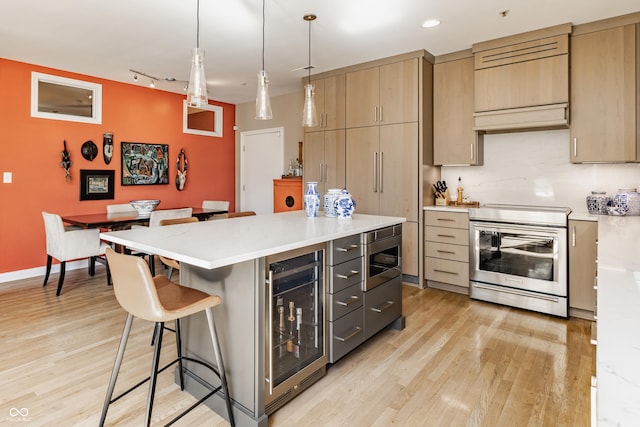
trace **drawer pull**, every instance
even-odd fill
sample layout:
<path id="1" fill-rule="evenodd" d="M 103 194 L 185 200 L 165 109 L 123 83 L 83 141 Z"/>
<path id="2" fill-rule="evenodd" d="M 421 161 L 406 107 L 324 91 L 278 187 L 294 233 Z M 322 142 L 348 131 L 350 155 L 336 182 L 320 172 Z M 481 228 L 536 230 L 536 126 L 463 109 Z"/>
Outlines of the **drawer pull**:
<path id="1" fill-rule="evenodd" d="M 360 299 L 358 296 L 354 295 L 353 295 L 348 298 L 349 299 L 344 300 L 336 301 L 336 304 L 339 305 L 344 306 L 346 307 L 355 303 L 359 301 Z"/>
<path id="2" fill-rule="evenodd" d="M 436 219 L 437 221 L 441 221 L 454 222 L 455 220 L 451 218 L 445 218 L 437 217 Z"/>
<path id="3" fill-rule="evenodd" d="M 437 251 L 438 253 L 451 254 L 455 254 L 455 252 L 454 251 L 438 250 Z"/>
<path id="4" fill-rule="evenodd" d="M 362 331 L 362 327 L 356 326 L 352 332 L 351 332 L 347 335 L 343 337 L 337 336 L 335 336 L 335 339 L 342 342 L 345 342 L 351 339 L 357 335 Z"/>
<path id="5" fill-rule="evenodd" d="M 445 273 L 454 275 L 458 275 L 460 273 L 449 271 L 437 269 L 434 269 L 434 272 Z"/>
<path id="6" fill-rule="evenodd" d="M 343 275 L 345 274 L 336 274 L 336 277 L 342 279 L 348 279 L 356 275 L 360 274 L 360 271 L 356 270 L 351 270 L 349 274 Z"/>
<path id="7" fill-rule="evenodd" d="M 455 236 L 454 235 L 438 234 L 436 235 L 439 237 L 444 237 L 451 238 L 455 238 Z"/>
<path id="8" fill-rule="evenodd" d="M 336 251 L 341 252 L 348 252 L 354 249 L 360 248 L 358 244 L 353 244 L 346 248 L 340 247 L 335 248 Z"/>
<path id="9" fill-rule="evenodd" d="M 377 313 L 381 313 L 392 307 L 396 303 L 393 301 L 388 301 L 386 302 L 380 306 L 376 307 L 372 307 L 371 310 Z"/>

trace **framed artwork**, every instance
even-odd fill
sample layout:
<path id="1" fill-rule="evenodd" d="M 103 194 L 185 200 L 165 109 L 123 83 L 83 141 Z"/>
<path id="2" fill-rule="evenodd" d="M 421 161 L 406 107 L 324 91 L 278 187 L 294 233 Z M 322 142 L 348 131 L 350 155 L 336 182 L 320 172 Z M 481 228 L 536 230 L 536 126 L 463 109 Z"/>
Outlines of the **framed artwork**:
<path id="1" fill-rule="evenodd" d="M 114 199 L 114 170 L 80 170 L 80 200 L 97 200 Z"/>
<path id="2" fill-rule="evenodd" d="M 168 171 L 168 145 L 164 144 L 154 144 L 131 142 L 121 142 L 121 183 L 123 186 L 134 185 L 146 185 L 169 184 Z"/>

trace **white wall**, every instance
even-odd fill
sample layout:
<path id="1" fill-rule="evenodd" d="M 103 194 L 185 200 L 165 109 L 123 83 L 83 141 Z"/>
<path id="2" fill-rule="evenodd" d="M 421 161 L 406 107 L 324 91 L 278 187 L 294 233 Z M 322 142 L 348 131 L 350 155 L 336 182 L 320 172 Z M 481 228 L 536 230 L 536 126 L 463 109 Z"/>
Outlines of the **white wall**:
<path id="1" fill-rule="evenodd" d="M 461 176 L 465 195 L 482 204 L 489 203 L 524 204 L 543 206 L 566 206 L 577 212 L 587 212 L 585 198 L 594 190 L 606 191 L 612 197 L 618 189 L 624 187 L 640 187 L 640 164 L 570 164 L 569 159 L 570 139 L 568 130 L 557 130 L 485 135 L 484 140 L 484 166 L 458 167 L 448 166 L 442 167 L 441 176 L 447 183 L 453 198 L 455 197 L 458 177 Z"/>

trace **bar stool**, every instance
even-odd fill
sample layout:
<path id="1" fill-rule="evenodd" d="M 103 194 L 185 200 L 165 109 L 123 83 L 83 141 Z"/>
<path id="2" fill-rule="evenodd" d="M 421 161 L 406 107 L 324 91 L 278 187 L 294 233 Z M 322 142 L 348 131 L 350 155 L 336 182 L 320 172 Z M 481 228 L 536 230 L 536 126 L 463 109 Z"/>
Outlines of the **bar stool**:
<path id="1" fill-rule="evenodd" d="M 115 296 L 121 306 L 128 313 L 111 375 L 99 425 L 103 426 L 110 405 L 139 386 L 150 380 L 145 421 L 146 426 L 150 425 L 157 375 L 172 365 L 178 362 L 180 386 L 184 391 L 184 377 L 183 360 L 198 363 L 211 369 L 219 378 L 221 384 L 193 405 L 174 418 L 169 424 L 182 417 L 221 389 L 224 396 L 230 424 L 235 425 L 223 362 L 214 322 L 212 308 L 220 304 L 222 299 L 218 296 L 205 293 L 199 290 L 178 285 L 162 275 L 152 277 L 147 263 L 135 256 L 116 253 L 110 248 L 106 248 L 106 254 L 112 277 Z M 114 398 L 112 398 L 134 316 L 155 323 L 155 328 L 159 331 L 155 344 L 150 376 Z M 217 369 L 208 363 L 182 355 L 180 328 L 180 319 L 204 310 L 207 318 Z M 159 369 L 160 352 L 162 343 L 162 333 L 165 322 L 175 320 L 176 333 L 177 359 Z"/>

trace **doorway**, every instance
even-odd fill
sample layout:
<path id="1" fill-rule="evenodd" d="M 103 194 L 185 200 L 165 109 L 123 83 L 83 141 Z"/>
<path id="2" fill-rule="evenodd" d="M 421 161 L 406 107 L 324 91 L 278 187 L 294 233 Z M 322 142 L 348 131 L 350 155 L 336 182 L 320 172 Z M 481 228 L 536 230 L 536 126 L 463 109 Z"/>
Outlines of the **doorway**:
<path id="1" fill-rule="evenodd" d="M 274 209 L 273 200 L 273 179 L 281 178 L 284 170 L 284 127 L 242 132 L 240 139 L 240 211 L 254 211 L 258 214 L 273 213 Z"/>

